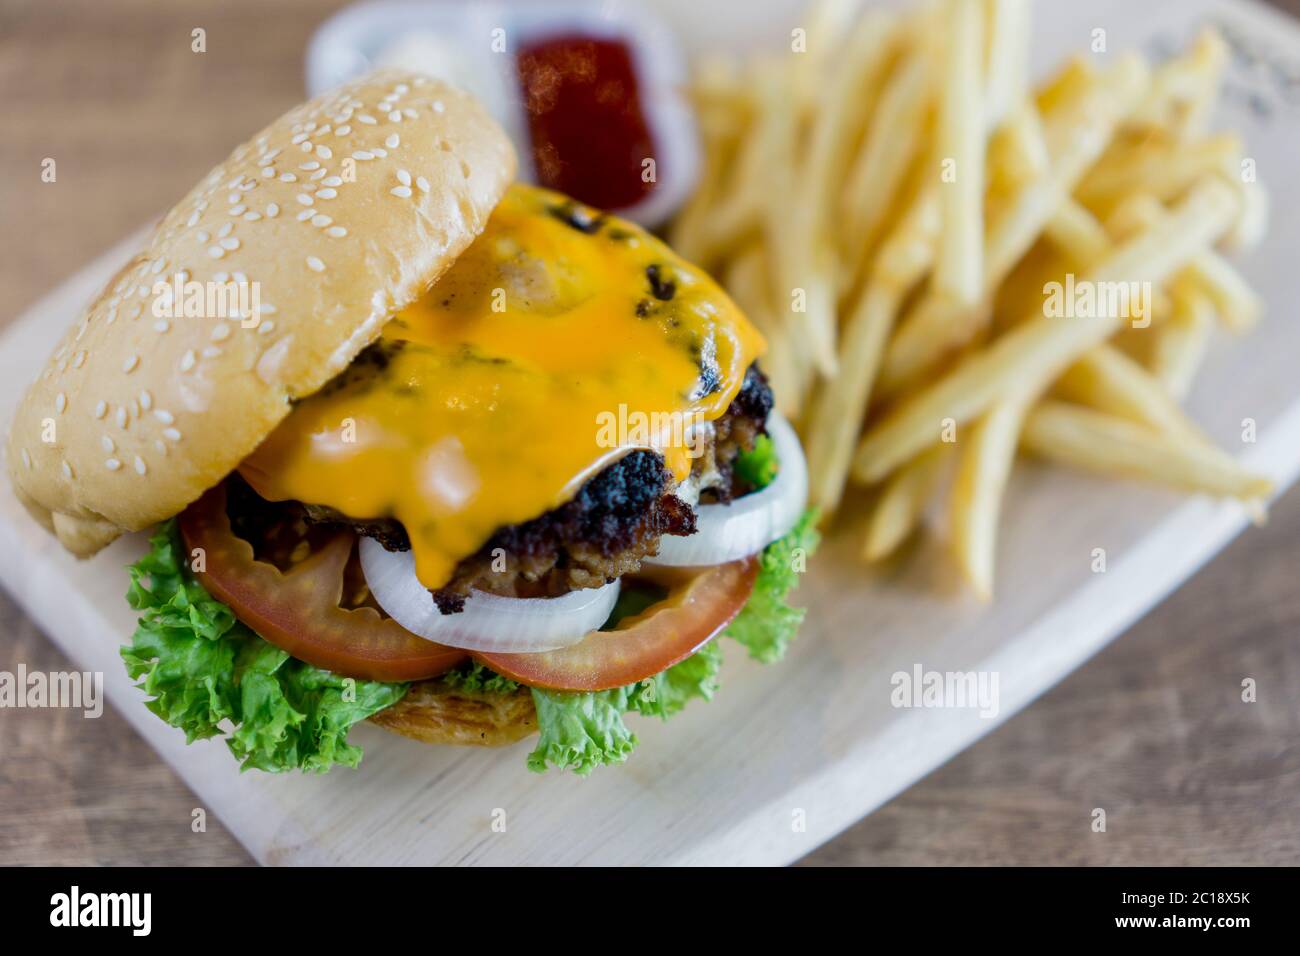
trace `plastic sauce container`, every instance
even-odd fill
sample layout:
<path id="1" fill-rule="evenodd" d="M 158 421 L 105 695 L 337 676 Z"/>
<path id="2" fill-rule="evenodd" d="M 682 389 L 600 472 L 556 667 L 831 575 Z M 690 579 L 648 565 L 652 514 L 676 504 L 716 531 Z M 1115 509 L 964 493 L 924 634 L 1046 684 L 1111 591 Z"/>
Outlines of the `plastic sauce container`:
<path id="1" fill-rule="evenodd" d="M 475 94 L 512 137 L 520 159 L 520 176 L 654 228 L 667 220 L 692 192 L 699 170 L 699 144 L 691 113 L 683 95 L 686 73 L 680 47 L 666 26 L 643 9 L 609 2 L 597 6 L 575 2 L 479 3 L 379 0 L 347 8 L 324 23 L 309 43 L 306 81 L 312 96 L 381 65 L 396 65 L 438 76 Z"/>

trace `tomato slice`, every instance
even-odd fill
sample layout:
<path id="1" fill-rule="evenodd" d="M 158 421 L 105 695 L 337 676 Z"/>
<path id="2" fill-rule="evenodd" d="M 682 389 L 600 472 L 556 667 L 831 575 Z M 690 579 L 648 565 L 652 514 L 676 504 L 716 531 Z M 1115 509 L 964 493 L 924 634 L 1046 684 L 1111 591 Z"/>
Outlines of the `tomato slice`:
<path id="1" fill-rule="evenodd" d="M 702 570 L 681 568 L 646 568 L 638 575 L 668 589 L 667 596 L 638 615 L 623 620 L 615 630 L 594 632 L 575 645 L 549 652 L 533 653 L 473 653 L 474 658 L 498 673 L 530 686 L 569 691 L 598 691 L 628 685 L 658 673 L 689 656 L 724 629 L 748 601 L 760 566 L 756 558 L 750 558 Z"/>
<path id="2" fill-rule="evenodd" d="M 252 544 L 234 534 L 226 510 L 226 492 L 223 484 L 207 492 L 180 515 L 178 524 L 188 549 L 203 548 L 205 569 L 195 574 L 211 595 L 231 607 L 237 617 L 263 638 L 301 660 L 347 677 L 383 681 L 412 681 L 440 675 L 468 658 L 466 652 L 422 639 L 369 607 L 340 608 L 344 571 L 357 540 L 353 531 L 343 531 L 285 573 L 269 562 L 255 560 Z"/>

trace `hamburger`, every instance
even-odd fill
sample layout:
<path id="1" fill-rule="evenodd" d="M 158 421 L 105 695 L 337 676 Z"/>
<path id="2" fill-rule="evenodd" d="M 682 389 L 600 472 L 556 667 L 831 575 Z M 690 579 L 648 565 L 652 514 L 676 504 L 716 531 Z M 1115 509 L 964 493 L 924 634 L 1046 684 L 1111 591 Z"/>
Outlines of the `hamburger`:
<path id="1" fill-rule="evenodd" d="M 112 278 L 65 336 L 20 404 L 8 438 L 8 474 L 25 508 L 72 553 L 87 558 L 124 533 L 153 529 L 147 553 L 131 566 L 127 599 L 141 617 L 121 659 L 154 713 L 193 740 L 221 736 L 244 769 L 322 771 L 361 760 L 348 731 L 362 720 L 430 744 L 504 745 L 538 735 L 527 765 L 579 771 L 625 759 L 637 741 L 624 719 L 629 712 L 665 718 L 716 690 L 723 634 L 763 661 L 779 659 L 803 615 L 785 601 L 815 540 L 799 440 L 777 413 L 759 362 L 765 342 L 722 290 L 648 232 L 553 192 L 514 182 L 515 157 L 506 135 L 471 96 L 429 77 L 392 69 L 360 79 L 294 109 L 236 149 L 163 218 L 145 247 Z"/>

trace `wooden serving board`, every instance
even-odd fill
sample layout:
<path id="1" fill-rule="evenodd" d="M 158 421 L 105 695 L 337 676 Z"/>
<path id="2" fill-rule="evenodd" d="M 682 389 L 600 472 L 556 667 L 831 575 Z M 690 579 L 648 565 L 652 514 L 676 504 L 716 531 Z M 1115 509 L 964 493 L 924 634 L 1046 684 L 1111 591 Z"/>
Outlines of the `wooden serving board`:
<path id="1" fill-rule="evenodd" d="M 109 698 L 262 863 L 507 864 L 784 863 L 803 855 L 973 742 L 1077 667 L 1208 560 L 1247 523 L 1242 507 L 1029 465 L 1016 470 L 1000 546 L 998 600 L 990 607 L 976 605 L 955 585 L 955 572 L 936 546 L 921 544 L 884 571 L 869 573 L 859 565 L 857 527 L 846 519 L 818 555 L 798 596 L 811 609 L 803 634 L 784 664 L 762 668 L 729 644 L 721 691 L 711 704 L 696 703 L 668 723 L 630 717 L 642 743 L 627 764 L 581 779 L 565 774 L 533 775 L 523 767 L 529 743 L 502 750 L 432 748 L 364 726 L 353 733 L 367 753 L 360 769 L 319 777 L 240 774 L 219 741 L 185 746 L 181 735 L 148 713 L 122 669 L 116 650 L 135 622 L 124 600 L 125 566 L 142 551 L 142 535 L 122 540 L 88 563 L 73 560 L 7 495 L 0 495 L 0 580 L 80 668 L 104 672 Z M 1242 267 L 1269 303 L 1265 323 L 1249 338 L 1218 343 L 1190 401 L 1192 412 L 1216 439 L 1285 488 L 1300 471 L 1300 269 L 1300 190 L 1293 175 L 1300 150 L 1300 106 L 1286 103 L 1262 71 L 1237 65 L 1223 123 L 1241 130 L 1275 201 L 1271 237 Z M 1084 46 L 1094 27 L 1105 26 L 1113 51 L 1161 40 L 1181 42 L 1207 17 L 1230 23 L 1279 64 L 1300 65 L 1300 31 L 1291 20 L 1258 6 L 1212 0 L 1129 4 L 1108 0 L 1077 9 L 1041 3 L 1035 51 L 1039 69 Z M 95 262 L 28 312 L 0 336 L 0 415 L 5 419 L 64 328 L 139 242 L 138 235 Z M 891 674 L 925 671 L 981 671 L 998 676 L 998 713 L 985 718 L 975 709 L 900 709 L 891 705 Z M 1258 422 L 1258 442 L 1241 443 L 1242 418 Z M 1107 551 L 1107 571 L 1092 572 L 1093 549 Z"/>

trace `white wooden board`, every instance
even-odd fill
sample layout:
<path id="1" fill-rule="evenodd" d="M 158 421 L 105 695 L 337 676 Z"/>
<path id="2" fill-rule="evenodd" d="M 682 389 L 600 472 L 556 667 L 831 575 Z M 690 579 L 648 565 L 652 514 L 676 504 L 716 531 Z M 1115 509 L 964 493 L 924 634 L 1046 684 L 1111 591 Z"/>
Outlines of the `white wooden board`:
<path id="1" fill-rule="evenodd" d="M 504 750 L 435 749 L 364 726 L 354 736 L 367 750 L 361 770 L 316 777 L 240 774 L 219 742 L 185 747 L 181 736 L 146 711 L 123 671 L 115 650 L 133 627 L 123 567 L 141 551 L 141 538 L 121 541 L 90 562 L 76 563 L 33 523 L 10 495 L 0 495 L 0 579 L 80 668 L 105 672 L 109 698 L 260 861 L 271 863 L 784 863 L 805 854 L 997 726 L 1107 643 L 1220 549 L 1245 523 L 1241 507 L 1026 466 L 1017 473 L 1001 550 L 998 601 L 980 608 L 951 585 L 952 571 L 931 548 L 873 579 L 855 563 L 855 535 L 833 534 L 798 595 L 812 610 L 800 641 L 786 663 L 764 669 L 730 646 L 720 695 L 710 704 L 694 704 L 667 724 L 630 717 L 643 743 L 627 764 L 583 778 L 525 772 L 526 743 Z M 1300 268 L 1300 192 L 1294 180 L 1300 145 L 1299 108 L 1275 103 L 1271 116 L 1259 116 L 1234 97 L 1222 121 L 1242 130 L 1276 201 L 1271 239 L 1243 267 L 1270 306 L 1265 322 L 1254 335 L 1215 351 L 1191 402 L 1192 411 L 1213 436 L 1285 487 L 1300 470 Z M 1040 68 L 1085 45 L 1094 26 L 1106 27 L 1111 51 L 1144 44 L 1155 34 L 1181 41 L 1208 14 L 1237 25 L 1294 67 L 1300 60 L 1300 30 L 1289 19 L 1258 7 L 1208 0 L 1130 3 L 1103 0 L 1083 4 L 1041 3 L 1035 52 Z M 7 422 L 18 395 L 80 308 L 134 247 L 134 239 L 97 261 L 18 320 L 0 337 L 0 416 Z M 918 664 L 928 670 L 997 672 L 1000 712 L 987 720 L 972 710 L 892 708 L 890 676 Z M 1258 443 L 1240 443 L 1241 419 L 1258 422 Z M 1106 548 L 1110 570 L 1092 574 L 1091 551 Z M 716 23 L 687 36 L 688 43 L 726 34 Z M 1270 98 L 1270 80 L 1236 72 Z M 794 20 L 772 18 L 767 33 L 780 36 Z M 497 807 L 508 813 L 505 833 L 490 828 Z M 800 811 L 807 828 L 791 826 Z"/>

